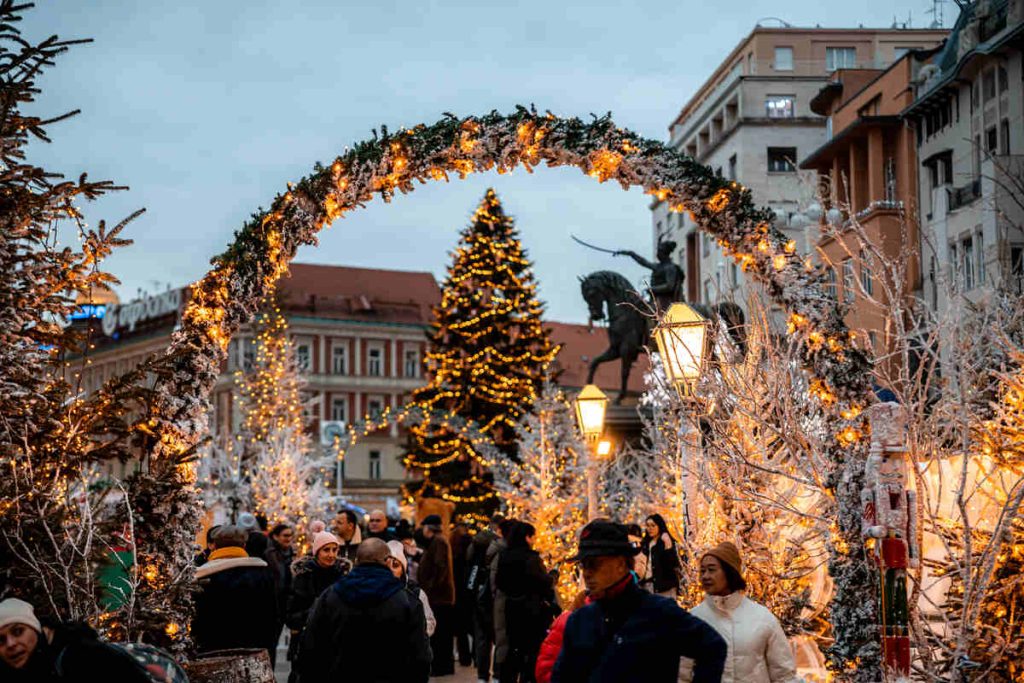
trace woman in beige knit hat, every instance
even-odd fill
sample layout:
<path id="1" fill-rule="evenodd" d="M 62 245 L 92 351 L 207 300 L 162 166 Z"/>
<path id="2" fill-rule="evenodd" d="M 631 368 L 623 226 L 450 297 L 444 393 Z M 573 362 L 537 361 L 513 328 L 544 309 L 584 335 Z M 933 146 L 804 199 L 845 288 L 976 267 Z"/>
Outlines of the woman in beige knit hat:
<path id="1" fill-rule="evenodd" d="M 743 576 L 743 563 L 738 549 L 732 542 L 724 542 L 705 552 L 700 561 L 700 580 L 706 598 L 690 612 L 715 628 L 729 646 L 721 683 L 798 683 L 794 657 L 787 638 L 778 620 L 768 609 L 745 596 L 746 582 Z M 685 662 L 681 666 L 680 681 L 690 681 L 688 667 Z"/>

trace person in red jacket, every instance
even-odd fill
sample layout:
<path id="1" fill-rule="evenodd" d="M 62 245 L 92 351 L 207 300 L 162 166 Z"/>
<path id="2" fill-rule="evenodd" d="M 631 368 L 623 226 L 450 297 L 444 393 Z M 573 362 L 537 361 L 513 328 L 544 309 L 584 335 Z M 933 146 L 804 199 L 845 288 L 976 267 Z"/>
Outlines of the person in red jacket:
<path id="1" fill-rule="evenodd" d="M 539 650 L 535 671 L 536 683 L 550 683 L 553 668 L 561 651 L 564 630 L 570 614 L 591 601 L 585 591 L 580 591 L 572 602 L 569 609 L 561 613 L 553 623 Z"/>

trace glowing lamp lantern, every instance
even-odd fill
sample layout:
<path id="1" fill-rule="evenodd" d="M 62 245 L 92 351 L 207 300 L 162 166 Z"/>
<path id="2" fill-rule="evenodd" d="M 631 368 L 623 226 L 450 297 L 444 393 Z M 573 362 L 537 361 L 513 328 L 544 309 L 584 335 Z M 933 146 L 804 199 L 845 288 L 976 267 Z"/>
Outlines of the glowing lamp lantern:
<path id="1" fill-rule="evenodd" d="M 710 321 L 686 303 L 676 302 L 671 305 L 655 330 L 655 338 L 667 377 L 675 386 L 681 397 L 689 397 L 692 393 L 692 388 L 703 372 L 708 353 Z"/>
<path id="2" fill-rule="evenodd" d="M 576 397 L 575 405 L 577 420 L 580 430 L 588 441 L 597 441 L 601 436 L 604 430 L 605 415 L 607 410 L 608 398 L 597 386 L 590 384 L 584 387 Z"/>

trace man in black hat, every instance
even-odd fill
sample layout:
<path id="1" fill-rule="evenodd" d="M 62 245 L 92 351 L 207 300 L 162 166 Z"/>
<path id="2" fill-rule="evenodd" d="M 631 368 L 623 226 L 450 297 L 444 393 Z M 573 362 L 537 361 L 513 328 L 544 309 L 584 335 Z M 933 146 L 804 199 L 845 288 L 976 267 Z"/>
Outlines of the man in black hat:
<path id="1" fill-rule="evenodd" d="M 586 588 L 592 602 L 573 613 L 566 625 L 561 653 L 554 668 L 550 683 L 673 683 L 677 680 L 680 656 L 695 660 L 693 683 L 717 683 L 721 680 L 727 649 L 726 643 L 711 626 L 692 616 L 670 599 L 648 593 L 637 586 L 631 572 L 638 549 L 630 542 L 624 525 L 604 520 L 594 520 L 581 531 L 578 554 L 571 560 L 580 562 Z"/>

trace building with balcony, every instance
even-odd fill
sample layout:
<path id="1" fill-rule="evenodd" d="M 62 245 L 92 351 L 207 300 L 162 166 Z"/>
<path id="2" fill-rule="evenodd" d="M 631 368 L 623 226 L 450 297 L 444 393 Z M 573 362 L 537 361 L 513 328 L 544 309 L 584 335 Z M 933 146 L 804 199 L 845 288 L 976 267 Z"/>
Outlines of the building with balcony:
<path id="1" fill-rule="evenodd" d="M 945 46 L 914 83 L 915 98 L 904 116 L 916 124 L 921 211 L 922 299 L 933 311 L 942 316 L 958 298 L 975 303 L 983 300 L 996 286 L 1020 290 L 1024 273 L 1024 126 L 1024 66 L 1021 61 L 1024 44 L 1024 0 L 981 0 L 965 4 Z"/>
<path id="2" fill-rule="evenodd" d="M 928 29 L 867 29 L 769 28 L 759 26 L 740 42 L 688 102 L 670 126 L 670 145 L 750 189 L 756 203 L 769 206 L 778 214 L 778 225 L 805 251 L 814 244 L 807 220 L 800 210 L 814 199 L 815 177 L 798 173 L 798 161 L 823 145 L 830 137 L 828 118 L 813 111 L 810 104 L 835 71 L 843 69 L 883 69 L 911 50 L 933 47 L 941 42 L 947 31 Z M 711 303 L 721 299 L 734 299 L 743 304 L 742 273 L 685 214 L 671 213 L 665 201 L 651 204 L 653 244 L 663 237 L 671 237 L 679 246 L 678 258 L 687 274 L 687 300 Z"/>
<path id="3" fill-rule="evenodd" d="M 914 102 L 913 82 L 941 48 L 909 51 L 886 69 L 838 69 L 810 103 L 811 110 L 829 119 L 832 137 L 800 163 L 800 168 L 817 172 L 823 223 L 814 248 L 827 270 L 827 286 L 835 298 L 847 306 L 846 323 L 868 340 L 877 357 L 884 357 L 892 341 L 885 338 L 890 310 L 889 293 L 901 292 L 910 306 L 920 285 L 920 240 L 918 220 L 918 171 L 915 127 L 901 113 Z M 875 257 L 876 248 L 885 262 L 902 263 L 901 282 L 884 281 L 898 275 Z"/>
<path id="4" fill-rule="evenodd" d="M 296 355 L 310 399 L 307 405 L 313 448 L 327 448 L 345 425 L 359 422 L 388 408 L 402 407 L 412 391 L 426 383 L 423 366 L 433 306 L 440 302 L 441 292 L 432 274 L 427 273 L 294 263 L 279 284 L 281 310 L 287 320 Z M 83 316 L 72 324 L 93 325 L 93 350 L 78 362 L 84 391 L 96 391 L 102 383 L 165 351 L 190 293 L 187 286 L 119 305 L 113 293 L 83 304 Z M 397 424 L 363 438 L 348 451 L 338 469 L 342 479 L 331 484 L 349 502 L 366 509 L 383 508 L 397 515 L 400 485 L 415 475 L 401 465 L 407 434 Z M 227 439 L 242 419 L 235 403 L 235 375 L 251 367 L 255 357 L 255 332 L 248 324 L 231 339 L 222 371 L 211 395 L 210 434 Z M 604 329 L 565 323 L 549 323 L 553 341 L 562 347 L 552 367 L 560 385 L 570 394 L 584 386 L 589 361 L 608 347 Z M 611 395 L 619 388 L 619 363 L 601 365 L 594 382 Z M 648 367 L 642 357 L 635 365 L 629 387 L 634 394 L 642 391 L 642 375 Z M 113 477 L 121 477 L 137 463 L 114 464 Z"/>

